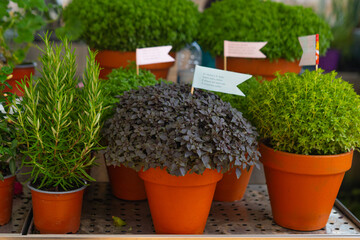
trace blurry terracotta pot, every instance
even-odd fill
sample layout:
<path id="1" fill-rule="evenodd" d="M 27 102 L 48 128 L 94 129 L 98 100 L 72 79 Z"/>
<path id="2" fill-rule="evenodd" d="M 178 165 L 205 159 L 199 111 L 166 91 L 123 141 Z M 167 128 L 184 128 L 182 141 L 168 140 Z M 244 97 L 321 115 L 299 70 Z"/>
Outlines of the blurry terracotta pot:
<path id="1" fill-rule="evenodd" d="M 13 175 L 9 176 L 5 176 L 3 181 L 0 180 L 0 225 L 3 225 L 9 222 L 11 218 L 12 213 L 13 193 L 14 187 L 15 177 L 16 176 Z"/>
<path id="2" fill-rule="evenodd" d="M 300 73 L 301 68 L 298 61 L 291 62 L 284 59 L 278 59 L 271 62 L 267 59 L 251 59 L 243 58 L 227 57 L 227 70 L 230 71 L 242 73 L 249 74 L 256 76 L 260 76 L 267 80 L 271 80 L 275 78 L 275 73 L 279 72 L 282 74 L 289 72 Z M 216 59 L 216 67 L 219 69 L 224 69 L 224 61 L 223 57 L 218 56 Z"/>
<path id="3" fill-rule="evenodd" d="M 241 171 L 241 175 L 239 179 L 237 178 L 236 174 L 236 170 L 237 169 L 233 168 L 229 171 L 228 172 L 223 174 L 223 177 L 217 184 L 214 196 L 214 201 L 219 201 L 230 202 L 237 201 L 242 199 L 245 193 L 248 184 L 250 179 L 251 174 L 253 170 L 253 166 L 251 166 L 249 170 L 243 169 Z"/>
<path id="4" fill-rule="evenodd" d="M 134 170 L 121 165 L 120 167 L 114 166 L 107 166 L 108 173 L 111 186 L 112 192 L 117 198 L 125 200 L 146 200 L 146 194 L 145 190 L 144 181 L 139 177 L 137 172 Z"/>
<path id="5" fill-rule="evenodd" d="M 150 169 L 144 172 L 140 170 L 139 175 L 144 181 L 152 218 L 156 233 L 169 234 L 202 234 L 204 230 L 214 194 L 216 183 L 221 179 L 223 174 L 219 173 L 215 170 L 206 169 L 202 175 L 194 173 L 179 177 L 168 174 L 166 170 L 161 170 L 159 167 L 154 169 Z"/>
<path id="6" fill-rule="evenodd" d="M 102 69 L 100 72 L 100 78 L 107 79 L 107 75 L 115 68 L 125 67 L 129 65 L 129 63 L 136 60 L 136 55 L 135 51 L 133 52 L 126 52 L 106 50 L 103 50 L 98 52 L 95 59 L 99 64 Z M 161 78 L 166 79 L 168 74 L 169 69 L 174 65 L 174 62 L 167 62 L 165 63 L 152 64 L 144 65 L 140 66 L 140 68 L 149 70 L 151 72 L 155 75 L 157 79 Z M 175 53 L 170 51 L 169 55 L 175 58 Z"/>
<path id="7" fill-rule="evenodd" d="M 274 221 L 282 227 L 303 231 L 311 231 L 323 228 L 327 222 L 344 176 L 345 172 L 351 168 L 353 151 L 347 153 L 335 155 L 304 155 L 288 153 L 280 151 L 275 151 L 271 148 L 263 144 L 260 144 L 261 160 L 264 165 L 267 186 L 269 193 Z"/>
<path id="8" fill-rule="evenodd" d="M 4 92 L 10 92 L 15 94 L 20 97 L 24 95 L 22 91 L 24 90 L 21 87 L 19 90 L 19 87 L 17 83 L 15 82 L 21 82 L 22 79 L 27 80 L 27 82 L 32 74 L 34 77 L 35 71 L 35 63 L 23 63 L 25 64 L 17 65 L 13 70 L 13 74 L 12 72 L 13 77 L 7 81 L 12 87 L 12 89 L 11 89 L 6 86 L 5 87 Z"/>
<path id="9" fill-rule="evenodd" d="M 58 234 L 75 233 L 79 230 L 84 190 L 86 186 L 80 188 L 72 191 L 60 192 L 54 192 L 38 190 L 33 187 L 28 182 L 28 186 L 31 190 L 33 210 L 34 224 L 37 230 L 38 230 L 43 234 Z"/>

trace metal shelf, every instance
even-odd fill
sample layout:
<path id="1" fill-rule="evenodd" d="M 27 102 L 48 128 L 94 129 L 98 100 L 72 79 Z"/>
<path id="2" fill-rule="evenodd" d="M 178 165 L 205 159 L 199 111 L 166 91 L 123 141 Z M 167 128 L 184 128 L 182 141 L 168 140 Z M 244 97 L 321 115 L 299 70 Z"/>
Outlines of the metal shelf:
<path id="1" fill-rule="evenodd" d="M 273 222 L 269 200 L 266 185 L 249 185 L 246 194 L 242 200 L 233 203 L 213 202 L 203 237 L 209 236 L 216 237 L 233 236 L 231 237 L 246 236 L 275 236 L 279 237 L 292 235 L 293 236 L 319 236 L 323 237 L 332 236 L 355 236 L 360 237 L 360 228 L 340 211 L 337 207 L 333 208 L 328 222 L 325 228 L 317 231 L 307 232 L 294 231 L 280 227 Z M 84 198 L 84 202 L 80 229 L 78 233 L 74 235 L 57 235 L 68 238 L 77 236 L 91 235 L 120 237 L 125 234 L 128 237 L 144 237 L 149 236 L 156 237 L 151 218 L 150 212 L 147 201 L 126 201 L 115 198 L 111 193 L 109 184 L 105 183 L 93 183 L 86 191 Z M 112 216 L 118 216 L 128 223 L 122 227 L 117 227 L 113 225 Z M 28 232 L 29 236 L 40 236 L 31 224 Z"/>

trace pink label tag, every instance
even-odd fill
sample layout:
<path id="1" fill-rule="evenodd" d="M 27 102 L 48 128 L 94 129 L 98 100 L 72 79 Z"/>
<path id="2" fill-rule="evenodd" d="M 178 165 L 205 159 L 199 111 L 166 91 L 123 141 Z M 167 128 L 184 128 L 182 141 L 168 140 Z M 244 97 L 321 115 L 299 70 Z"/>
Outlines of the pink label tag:
<path id="1" fill-rule="evenodd" d="M 266 55 L 265 55 L 259 50 L 267 44 L 267 42 L 242 42 L 230 41 L 224 40 L 224 56 L 227 57 L 251 58 L 266 58 Z"/>
<path id="2" fill-rule="evenodd" d="M 302 56 L 300 60 L 299 66 L 303 66 L 316 65 L 316 35 L 311 35 L 307 36 L 303 36 L 298 38 L 301 46 L 303 50 L 303 52 Z"/>
<path id="3" fill-rule="evenodd" d="M 139 48 L 136 49 L 136 64 L 138 65 L 155 64 L 155 63 L 172 62 L 176 60 L 173 58 L 168 54 L 172 48 L 172 46 L 159 46 L 159 47 Z"/>

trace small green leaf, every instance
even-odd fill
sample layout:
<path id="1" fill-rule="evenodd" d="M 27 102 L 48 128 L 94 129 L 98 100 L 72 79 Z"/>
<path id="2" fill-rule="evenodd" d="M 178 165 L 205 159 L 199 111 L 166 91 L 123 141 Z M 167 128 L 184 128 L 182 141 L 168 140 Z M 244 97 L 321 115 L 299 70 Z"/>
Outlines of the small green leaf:
<path id="1" fill-rule="evenodd" d="M 113 223 L 114 225 L 118 227 L 125 226 L 127 223 L 119 217 L 113 216 L 112 215 Z"/>
<path id="2" fill-rule="evenodd" d="M 15 174 L 16 170 L 16 166 L 15 161 L 12 157 L 9 162 L 9 166 L 11 174 Z"/>

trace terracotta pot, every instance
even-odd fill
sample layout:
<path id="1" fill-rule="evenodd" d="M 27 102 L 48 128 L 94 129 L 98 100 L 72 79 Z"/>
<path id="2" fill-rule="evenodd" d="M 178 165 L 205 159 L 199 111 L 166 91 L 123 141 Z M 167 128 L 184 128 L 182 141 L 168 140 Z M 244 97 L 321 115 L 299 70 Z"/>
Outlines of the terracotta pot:
<path id="1" fill-rule="evenodd" d="M 286 228 L 303 231 L 311 231 L 320 229 L 325 227 L 344 176 L 345 172 L 351 168 L 353 152 L 335 155 L 307 155 L 293 154 L 275 150 L 260 143 L 261 160 L 264 165 L 265 175 L 269 193 L 274 221 L 279 225 Z"/>
<path id="2" fill-rule="evenodd" d="M 271 80 L 275 78 L 275 73 L 279 71 L 282 74 L 289 72 L 300 73 L 301 68 L 299 65 L 299 61 L 290 62 L 284 59 L 278 59 L 271 62 L 267 59 L 251 59 L 241 58 L 227 57 L 227 70 L 241 73 L 250 74 L 256 76 L 260 76 L 267 80 Z M 218 56 L 216 59 L 216 68 L 220 69 L 224 69 L 224 61 L 223 57 Z"/>
<path id="3" fill-rule="evenodd" d="M 82 206 L 83 194 L 86 187 L 85 185 L 78 189 L 72 191 L 60 192 L 52 192 L 39 190 L 33 187 L 28 182 L 28 186 L 31 190 L 33 210 L 34 226 L 43 234 L 58 234 L 75 233 L 79 230 Z"/>
<path id="4" fill-rule="evenodd" d="M 202 234 L 204 230 L 206 223 L 217 182 L 221 179 L 223 174 L 219 173 L 215 170 L 206 169 L 202 175 L 189 173 L 182 177 L 178 177 L 170 175 L 166 171 L 159 168 L 151 169 L 144 172 L 140 170 L 139 175 L 144 181 L 152 218 L 156 233 L 167 234 Z"/>
<path id="5" fill-rule="evenodd" d="M 96 60 L 99 64 L 102 69 L 100 72 L 100 78 L 107 79 L 107 75 L 115 68 L 125 67 L 129 65 L 129 63 L 136 60 L 136 55 L 135 51 L 133 52 L 125 52 L 117 51 L 103 50 L 98 52 L 96 56 Z M 174 62 L 167 62 L 165 63 L 152 64 L 144 65 L 140 66 L 140 68 L 149 70 L 151 72 L 155 75 L 157 79 L 161 78 L 166 79 L 168 74 L 169 69 L 174 65 Z M 170 51 L 169 55 L 175 58 L 175 53 Z"/>
<path id="6" fill-rule="evenodd" d="M 111 166 L 107 166 L 108 173 L 111 186 L 112 192 L 116 197 L 120 199 L 133 201 L 134 200 L 146 200 L 146 194 L 145 189 L 144 182 L 138 175 L 136 171 L 130 168 L 126 167 L 122 165 L 119 167 Z"/>
<path id="7" fill-rule="evenodd" d="M 253 170 L 253 166 L 251 166 L 249 170 L 243 169 L 241 171 L 241 175 L 239 179 L 237 178 L 236 174 L 236 170 L 237 169 L 233 168 L 231 170 L 226 173 L 224 173 L 223 177 L 217 184 L 214 196 L 214 201 L 219 201 L 230 202 L 237 201 L 242 199 L 245 193 L 248 184 L 250 179 L 251 174 Z"/>
<path id="8" fill-rule="evenodd" d="M 4 92 L 10 92 L 15 94 L 20 97 L 24 95 L 22 91 L 24 90 L 17 85 L 16 81 L 21 82 L 21 80 L 27 78 L 27 81 L 30 77 L 30 76 L 35 74 L 35 63 L 27 63 L 25 64 L 17 65 L 13 70 L 13 74 L 12 72 L 13 77 L 7 81 L 12 87 L 12 89 L 11 89 L 6 86 L 5 87 Z"/>
<path id="9" fill-rule="evenodd" d="M 8 176 L 4 177 L 4 181 L 0 181 L 0 225 L 3 225 L 9 222 L 11 218 L 12 214 L 13 193 L 14 188 L 15 176 L 11 175 L 12 176 Z"/>

